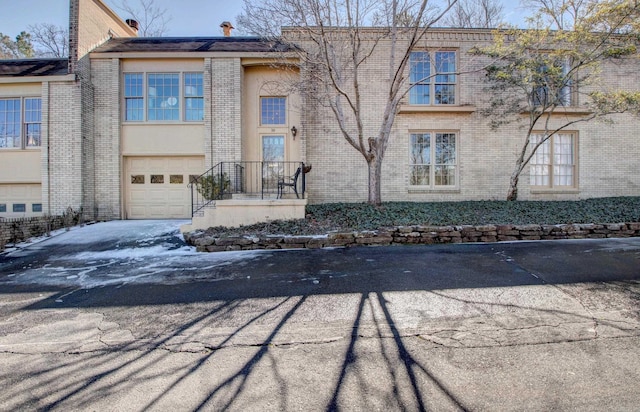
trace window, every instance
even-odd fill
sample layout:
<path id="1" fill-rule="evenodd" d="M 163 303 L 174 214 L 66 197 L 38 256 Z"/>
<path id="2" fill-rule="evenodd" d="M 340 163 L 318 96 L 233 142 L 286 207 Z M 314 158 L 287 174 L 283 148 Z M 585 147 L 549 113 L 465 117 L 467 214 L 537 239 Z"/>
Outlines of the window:
<path id="1" fill-rule="evenodd" d="M 179 120 L 179 77 L 177 73 L 156 73 L 148 75 L 148 84 L 147 88 L 148 98 L 148 121 L 154 121 L 159 120 L 164 121 L 168 120 L 173 121 Z"/>
<path id="2" fill-rule="evenodd" d="M 286 125 L 286 97 L 261 97 L 260 99 L 261 125 Z"/>
<path id="3" fill-rule="evenodd" d="M 12 98 L 10 99 L 0 99 L 0 148 L 16 148 L 20 149 L 28 147 L 37 147 L 41 146 L 41 98 Z"/>
<path id="4" fill-rule="evenodd" d="M 125 99 L 125 121 L 143 121 L 144 119 L 143 79 L 143 75 L 140 73 L 124 73 L 124 85 L 125 89 L 124 93 Z"/>
<path id="5" fill-rule="evenodd" d="M 25 104 L 24 118 L 25 130 L 25 139 L 26 137 L 25 146 L 28 147 L 36 147 L 41 146 L 41 98 L 28 98 L 24 100 Z"/>
<path id="6" fill-rule="evenodd" d="M 26 212 L 26 205 L 23 203 L 15 203 L 17 204 L 13 204 L 13 212 L 16 213 L 22 213 Z"/>
<path id="7" fill-rule="evenodd" d="M 204 102 L 203 73 L 198 71 L 193 73 L 124 73 L 124 120 L 128 122 L 136 122 L 149 121 L 153 122 L 176 121 L 204 121 Z"/>
<path id="8" fill-rule="evenodd" d="M 7 208 L 6 204 L 0 204 L 0 213 L 3 213 L 7 212 Z"/>
<path id="9" fill-rule="evenodd" d="M 184 73 L 184 83 L 185 89 L 184 93 L 185 99 L 185 121 L 204 121 L 203 80 L 203 73 Z"/>
<path id="10" fill-rule="evenodd" d="M 42 204 L 40 203 L 36 203 L 32 204 L 32 212 L 42 212 Z"/>
<path id="11" fill-rule="evenodd" d="M 570 188 L 575 187 L 576 181 L 575 170 L 575 148 L 576 140 L 574 134 L 570 133 L 560 133 L 552 136 L 538 147 L 530 162 L 530 186 L 541 188 Z M 544 134 L 537 134 L 532 136 L 530 143 L 532 147 L 544 139 Z"/>
<path id="12" fill-rule="evenodd" d="M 451 187 L 457 185 L 457 156 L 456 133 L 430 132 L 425 133 L 414 133 L 410 135 L 410 157 L 409 161 L 410 173 L 410 185 L 415 186 L 424 186 L 433 188 L 440 187 Z"/>
<path id="13" fill-rule="evenodd" d="M 262 136 L 262 156 L 263 162 L 262 179 L 264 188 L 276 188 L 278 179 L 282 176 L 284 171 L 285 147 L 285 139 L 283 135 L 270 135 L 268 136 Z"/>
<path id="14" fill-rule="evenodd" d="M 535 75 L 534 82 L 534 86 L 531 97 L 532 105 L 537 106 L 549 106 L 553 105 L 564 106 L 570 106 L 572 103 L 572 80 L 570 72 L 570 62 L 566 60 L 564 61 L 549 62 L 540 65 Z"/>
<path id="15" fill-rule="evenodd" d="M 456 104 L 456 51 L 439 51 L 431 53 L 422 51 L 420 52 L 412 52 L 410 56 L 410 85 L 409 100 L 410 104 L 423 105 L 451 105 Z"/>

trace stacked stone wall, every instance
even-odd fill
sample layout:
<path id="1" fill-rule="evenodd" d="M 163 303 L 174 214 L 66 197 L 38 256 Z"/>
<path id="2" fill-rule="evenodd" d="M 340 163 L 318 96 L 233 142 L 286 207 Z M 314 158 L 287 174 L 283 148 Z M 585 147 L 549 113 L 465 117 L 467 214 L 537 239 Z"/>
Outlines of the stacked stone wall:
<path id="1" fill-rule="evenodd" d="M 202 252 L 211 252 L 268 249 L 279 249 L 339 247 L 403 245 L 416 244 L 440 244 L 540 240 L 619 238 L 640 236 L 640 222 L 626 223 L 592 224 L 541 225 L 534 224 L 526 225 L 436 226 L 403 226 L 372 231 L 333 233 L 323 236 L 259 236 L 217 237 L 206 232 L 192 232 L 184 235 L 186 241 Z"/>

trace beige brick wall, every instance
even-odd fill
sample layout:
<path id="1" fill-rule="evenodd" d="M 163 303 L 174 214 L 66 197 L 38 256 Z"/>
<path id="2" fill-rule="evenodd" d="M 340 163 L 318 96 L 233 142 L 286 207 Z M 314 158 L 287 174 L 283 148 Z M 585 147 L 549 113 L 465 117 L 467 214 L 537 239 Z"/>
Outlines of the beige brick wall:
<path id="1" fill-rule="evenodd" d="M 48 123 L 49 165 L 49 178 L 50 204 L 49 213 L 53 215 L 62 214 L 69 207 L 77 211 L 82 207 L 82 186 L 83 182 L 81 117 L 80 98 L 80 83 L 71 83 L 53 82 L 49 84 L 48 102 L 51 112 Z"/>
<path id="2" fill-rule="evenodd" d="M 76 63 L 92 50 L 112 37 L 133 37 L 137 36 L 137 32 L 130 27 L 101 0 L 70 0 L 69 29 L 70 38 L 69 36 L 70 72 L 76 72 Z"/>
<path id="3" fill-rule="evenodd" d="M 518 123 L 492 130 L 488 120 L 478 111 L 488 103 L 483 71 L 478 71 L 486 61 L 468 54 L 470 48 L 490 40 L 488 33 L 458 33 L 437 31 L 430 34 L 421 46 L 436 49 L 455 49 L 458 53 L 458 68 L 466 73 L 458 77 L 457 99 L 459 104 L 476 106 L 476 110 L 471 112 L 437 112 L 401 113 L 397 116 L 383 163 L 382 196 L 384 201 L 444 201 L 505 199 L 517 155 L 526 137 L 526 131 Z M 640 196 L 640 142 L 637 131 L 640 125 L 637 118 L 627 115 L 613 116 L 613 126 L 597 121 L 576 124 L 569 129 L 578 135 L 577 190 L 532 192 L 529 187 L 529 167 L 522 173 L 519 186 L 519 200 L 566 200 L 610 196 Z M 342 137 L 333 114 L 329 109 L 307 102 L 304 117 L 307 158 L 313 165 L 313 171 L 307 177 L 310 201 L 314 203 L 327 202 L 361 202 L 367 200 L 368 175 L 365 159 Z M 425 190 L 409 187 L 409 134 L 413 131 L 453 131 L 457 133 L 458 186 L 452 189 L 438 190 Z M 365 137 L 378 135 L 388 87 L 388 45 L 381 44 L 360 73 L 364 85 L 363 97 Z M 615 65 L 605 67 L 603 71 L 607 82 L 617 86 L 636 87 L 640 82 L 636 62 L 631 65 Z M 558 118 L 557 123 L 562 122 L 567 119 Z"/>
<path id="4" fill-rule="evenodd" d="M 95 168 L 94 188 L 95 198 L 95 208 L 99 219 L 121 219 L 122 195 L 122 180 L 121 176 L 122 164 L 120 153 L 120 90 L 119 86 L 120 72 L 120 61 L 116 59 L 93 59 L 91 74 L 94 86 L 94 146 Z"/>
<path id="5" fill-rule="evenodd" d="M 205 167 L 210 167 L 222 161 L 241 161 L 242 113 L 242 66 L 239 58 L 216 58 L 211 61 L 211 71 L 212 75 L 211 86 L 212 90 L 211 97 L 211 129 L 212 153 L 206 153 Z"/>

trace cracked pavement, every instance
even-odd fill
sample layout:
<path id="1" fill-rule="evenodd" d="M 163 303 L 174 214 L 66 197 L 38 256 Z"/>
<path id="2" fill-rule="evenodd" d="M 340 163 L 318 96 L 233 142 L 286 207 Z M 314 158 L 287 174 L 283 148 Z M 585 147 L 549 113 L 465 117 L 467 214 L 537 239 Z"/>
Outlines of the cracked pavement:
<path id="1" fill-rule="evenodd" d="M 640 239 L 620 239 L 456 245 L 205 254 L 197 254 L 183 244 L 176 232 L 181 221 L 106 222 L 73 230 L 0 256 L 0 409 L 5 410 L 427 410 L 637 410 L 640 399 Z"/>

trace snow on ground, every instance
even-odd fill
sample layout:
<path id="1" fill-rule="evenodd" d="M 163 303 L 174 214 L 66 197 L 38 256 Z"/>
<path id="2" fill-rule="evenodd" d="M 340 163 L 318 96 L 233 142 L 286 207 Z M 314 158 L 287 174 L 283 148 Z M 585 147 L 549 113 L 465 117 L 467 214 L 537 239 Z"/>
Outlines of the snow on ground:
<path id="1" fill-rule="evenodd" d="M 240 270 L 234 277 L 238 277 L 244 262 L 273 253 L 268 251 L 249 251 L 206 253 L 199 253 L 185 243 L 178 227 L 186 221 L 168 220 L 152 221 L 115 221 L 99 223 L 57 233 L 51 237 L 34 242 L 6 255 L 20 260 L 20 267 L 12 267 L 6 278 L 0 281 L 15 284 L 35 284 L 62 287 L 88 288 L 137 283 L 170 284 L 189 282 L 195 280 L 219 281 L 231 277 L 222 268 L 234 265 Z M 44 262 L 38 264 L 30 262 Z"/>

